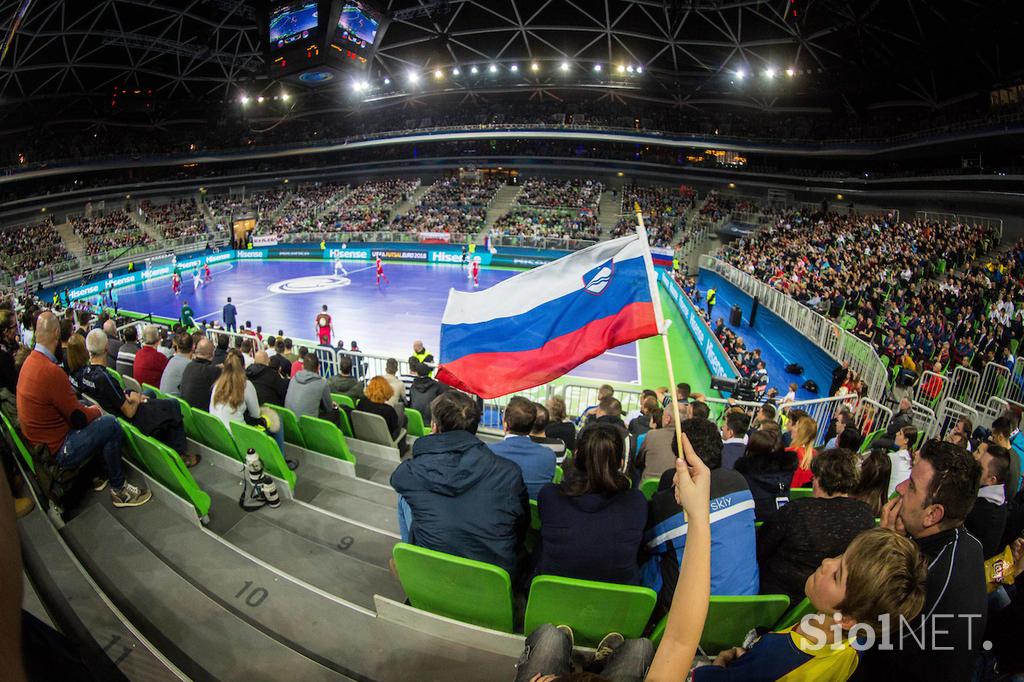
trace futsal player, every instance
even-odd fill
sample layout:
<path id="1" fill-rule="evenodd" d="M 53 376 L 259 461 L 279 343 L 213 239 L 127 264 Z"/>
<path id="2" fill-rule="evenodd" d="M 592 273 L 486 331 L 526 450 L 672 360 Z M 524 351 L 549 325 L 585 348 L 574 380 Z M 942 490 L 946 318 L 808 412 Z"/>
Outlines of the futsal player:
<path id="1" fill-rule="evenodd" d="M 193 277 L 194 289 L 198 290 L 202 285 L 202 278 L 198 266 L 194 271 Z"/>
<path id="2" fill-rule="evenodd" d="M 474 287 L 479 286 L 478 276 L 480 269 L 480 260 L 474 259 L 472 263 L 472 269 L 471 267 L 472 276 Z"/>
<path id="3" fill-rule="evenodd" d="M 178 273 L 176 271 L 172 276 L 172 291 L 175 296 L 179 295 L 181 290 L 181 279 Z"/>
<path id="4" fill-rule="evenodd" d="M 331 337 L 333 330 L 332 317 L 327 313 L 328 307 L 324 304 L 320 313 L 317 314 L 315 321 L 315 326 L 318 339 L 320 345 L 331 346 Z"/>
<path id="5" fill-rule="evenodd" d="M 334 275 L 338 276 L 339 274 L 343 276 L 348 276 L 348 273 L 344 265 L 344 262 L 339 258 L 334 261 Z"/>
<path id="6" fill-rule="evenodd" d="M 209 267 L 208 263 L 204 263 L 204 283 L 208 285 L 212 282 L 212 274 Z"/>
<path id="7" fill-rule="evenodd" d="M 376 268 L 377 286 L 379 287 L 382 278 L 389 286 L 390 282 L 384 273 L 383 262 L 379 254 L 376 259 Z"/>

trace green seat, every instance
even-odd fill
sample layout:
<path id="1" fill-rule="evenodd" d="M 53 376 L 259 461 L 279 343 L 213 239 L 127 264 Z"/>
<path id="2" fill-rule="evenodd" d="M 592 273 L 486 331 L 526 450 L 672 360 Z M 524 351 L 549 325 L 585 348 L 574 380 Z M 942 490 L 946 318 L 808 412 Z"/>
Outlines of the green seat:
<path id="1" fill-rule="evenodd" d="M 197 427 L 193 413 L 193 410 L 187 401 L 179 397 L 167 396 L 177 400 L 179 404 L 184 426 L 188 437 L 200 443 L 205 444 L 205 440 L 201 432 Z"/>
<path id="2" fill-rule="evenodd" d="M 530 505 L 531 521 L 530 528 L 539 532 L 541 525 L 539 513 L 539 508 L 537 500 L 529 500 Z"/>
<path id="3" fill-rule="evenodd" d="M 771 627 L 778 621 L 789 605 L 789 598 L 784 595 L 755 595 L 753 596 L 711 596 L 700 645 L 707 654 L 713 656 L 724 650 L 737 646 L 741 646 L 748 632 L 755 627 Z"/>
<path id="4" fill-rule="evenodd" d="M 561 466 L 555 464 L 555 472 L 553 477 L 552 482 L 556 484 L 561 483 L 564 478 L 564 471 Z"/>
<path id="5" fill-rule="evenodd" d="M 640 489 L 648 501 L 652 499 L 653 495 L 657 491 L 660 480 L 658 477 L 650 477 L 645 479 L 641 482 Z"/>
<path id="6" fill-rule="evenodd" d="M 534 579 L 531 586 L 524 619 L 524 632 L 529 633 L 544 623 L 566 624 L 572 627 L 576 644 L 595 647 L 604 636 L 611 632 L 618 632 L 628 639 L 641 636 L 657 600 L 657 594 L 651 589 L 644 587 L 574 579 L 557 576 L 541 575 Z"/>
<path id="7" fill-rule="evenodd" d="M 124 389 L 125 385 L 123 378 L 115 369 L 107 367 L 107 371 L 115 378 L 121 388 Z"/>
<path id="8" fill-rule="evenodd" d="M 425 425 L 420 411 L 412 408 L 405 408 L 404 411 L 407 417 L 407 431 L 409 435 L 419 437 L 429 435 L 429 431 Z"/>
<path id="9" fill-rule="evenodd" d="M 419 547 L 404 543 L 397 543 L 393 549 L 393 558 L 403 588 L 412 606 L 441 616 L 508 633 L 513 632 L 513 609 L 511 581 L 507 572 L 497 566 Z"/>
<path id="10" fill-rule="evenodd" d="M 156 477 L 150 468 L 140 449 L 137 438 L 142 436 L 141 432 L 127 420 L 119 417 L 118 420 L 121 426 L 123 435 L 123 444 L 122 453 L 127 455 L 130 459 L 146 473 L 151 476 Z"/>
<path id="11" fill-rule="evenodd" d="M 885 433 L 887 431 L 884 429 L 880 429 L 870 432 L 862 444 L 860 450 L 861 453 L 865 452 L 870 448 L 872 441 Z"/>
<path id="12" fill-rule="evenodd" d="M 0 418 L 2 418 L 3 423 L 10 435 L 13 446 L 18 452 L 32 473 L 35 474 L 35 467 L 31 454 L 5 413 L 0 409 Z"/>
<path id="13" fill-rule="evenodd" d="M 194 506 L 200 518 L 208 515 L 211 503 L 210 497 L 198 485 L 178 454 L 165 444 L 134 431 L 132 437 L 150 475 L 175 494 Z"/>
<path id="14" fill-rule="evenodd" d="M 659 646 L 664 634 L 667 625 L 668 613 L 658 622 L 650 633 L 649 638 L 656 650 L 658 646 Z"/>
<path id="15" fill-rule="evenodd" d="M 817 609 L 812 605 L 809 599 L 805 597 L 802 601 L 788 610 L 774 626 L 773 630 L 781 630 L 797 624 L 806 615 L 816 613 Z"/>
<path id="16" fill-rule="evenodd" d="M 296 482 L 295 474 L 288 466 L 276 441 L 263 431 L 240 422 L 231 421 L 231 434 L 235 440 L 239 453 L 245 453 L 250 448 L 254 449 L 263 463 L 266 473 L 283 480 L 294 490 Z"/>
<path id="17" fill-rule="evenodd" d="M 299 420 L 299 426 L 308 449 L 355 464 L 356 460 L 349 449 L 342 433 L 334 424 L 328 421 L 307 415 L 303 415 Z"/>
<path id="18" fill-rule="evenodd" d="M 240 452 L 231 434 L 220 419 L 200 409 L 192 409 L 192 416 L 199 433 L 202 437 L 202 442 L 211 448 L 241 462 L 244 461 L 244 450 Z"/>
<path id="19" fill-rule="evenodd" d="M 274 411 L 280 418 L 282 426 L 284 430 L 284 438 L 286 442 L 303 448 L 307 447 L 305 439 L 300 427 L 297 417 L 293 411 L 285 407 L 270 403 L 265 403 L 264 406 Z"/>
<path id="20" fill-rule="evenodd" d="M 159 388 L 146 383 L 142 383 L 142 387 L 144 391 L 147 390 L 151 391 L 156 397 L 162 399 L 171 397 L 161 392 Z"/>
<path id="21" fill-rule="evenodd" d="M 340 407 L 347 407 L 350 409 L 355 409 L 355 402 L 351 397 L 345 394 L 332 393 L 331 396 L 335 403 Z"/>
<path id="22" fill-rule="evenodd" d="M 810 497 L 813 497 L 813 488 L 791 488 L 789 492 L 789 496 L 790 500 L 793 500 Z"/>

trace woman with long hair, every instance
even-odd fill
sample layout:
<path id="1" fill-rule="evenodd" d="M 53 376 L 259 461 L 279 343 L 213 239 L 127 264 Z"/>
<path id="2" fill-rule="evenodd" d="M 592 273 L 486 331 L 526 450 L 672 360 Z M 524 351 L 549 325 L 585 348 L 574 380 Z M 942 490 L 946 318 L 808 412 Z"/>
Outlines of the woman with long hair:
<path id="1" fill-rule="evenodd" d="M 793 475 L 790 488 L 808 487 L 813 477 L 811 465 L 816 453 L 814 447 L 814 443 L 817 435 L 818 427 L 817 423 L 808 416 L 803 416 L 792 425 L 792 438 L 790 446 L 785 449 L 796 454 L 798 467 Z"/>
<path id="2" fill-rule="evenodd" d="M 401 430 L 400 418 L 395 408 L 386 402 L 394 395 L 394 391 L 389 382 L 382 376 L 374 376 L 368 383 L 355 409 L 359 411 L 376 414 L 384 418 L 392 438 L 396 438 Z"/>
<path id="3" fill-rule="evenodd" d="M 536 573 L 625 584 L 639 584 L 641 576 L 637 559 L 647 519 L 647 501 L 640 491 L 631 487 L 631 482 L 623 471 L 625 445 L 621 433 L 613 426 L 597 423 L 580 432 L 572 464 L 561 484 L 544 484 L 538 495 L 538 510 L 541 521 L 541 538 Z"/>
<path id="4" fill-rule="evenodd" d="M 257 394 L 254 386 L 246 377 L 244 369 L 244 357 L 238 349 L 232 349 L 227 352 L 222 368 L 220 376 L 213 385 L 209 412 L 220 419 L 229 430 L 231 421 L 243 421 L 249 423 L 260 418 L 260 412 Z"/>
<path id="5" fill-rule="evenodd" d="M 549 422 L 545 429 L 545 436 L 551 438 L 557 438 L 563 441 L 567 450 L 574 451 L 576 446 L 576 429 L 573 423 L 568 419 L 566 405 L 564 398 L 556 394 L 549 398 L 546 405 L 549 413 Z"/>
<path id="6" fill-rule="evenodd" d="M 891 461 L 888 451 L 883 448 L 873 448 L 862 461 L 860 468 L 860 477 L 858 483 L 850 497 L 864 501 L 872 510 L 873 514 L 876 518 L 880 517 L 882 508 L 888 500 L 888 490 L 891 472 Z"/>
<path id="7" fill-rule="evenodd" d="M 763 522 L 777 511 L 781 505 L 788 502 L 790 484 L 797 466 L 796 456 L 781 447 L 778 427 L 774 429 L 764 428 L 748 433 L 748 440 L 744 454 L 735 462 L 734 469 L 743 475 L 749 485 L 755 504 L 755 520 Z"/>

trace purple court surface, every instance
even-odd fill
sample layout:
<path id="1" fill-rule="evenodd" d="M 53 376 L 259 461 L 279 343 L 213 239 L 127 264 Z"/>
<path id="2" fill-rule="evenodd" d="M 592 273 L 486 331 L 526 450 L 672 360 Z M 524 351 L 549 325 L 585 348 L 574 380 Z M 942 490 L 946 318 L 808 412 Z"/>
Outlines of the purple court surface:
<path id="1" fill-rule="evenodd" d="M 407 359 L 414 340 L 421 338 L 429 351 L 438 353 L 440 325 L 449 289 L 471 291 L 474 287 L 461 266 L 385 263 L 385 274 L 391 282 L 378 288 L 373 263 L 346 263 L 348 275 L 335 275 L 333 263 L 325 261 L 243 261 L 211 266 L 213 282 L 194 290 L 191 273 L 184 273 L 181 295 L 172 295 L 169 277 L 120 289 L 117 295 L 121 309 L 177 318 L 183 301 L 188 300 L 198 321 L 221 320 L 221 309 L 230 295 L 237 308 L 239 324 L 248 320 L 263 327 L 265 337 L 282 328 L 290 338 L 315 339 L 314 316 L 325 303 L 332 316 L 336 337 L 344 340 L 346 349 L 354 339 L 363 352 Z M 639 364 L 635 342 L 609 351 L 571 371 L 570 376 L 639 384 Z M 517 274 L 513 271 L 484 269 L 480 273 L 480 290 Z"/>

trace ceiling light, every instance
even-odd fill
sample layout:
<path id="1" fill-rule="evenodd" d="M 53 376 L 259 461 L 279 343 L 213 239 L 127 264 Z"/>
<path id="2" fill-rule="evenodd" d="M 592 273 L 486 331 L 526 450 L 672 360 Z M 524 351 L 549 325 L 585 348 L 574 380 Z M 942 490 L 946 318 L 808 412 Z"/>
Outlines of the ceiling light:
<path id="1" fill-rule="evenodd" d="M 593 66 L 595 72 L 601 72 L 602 68 L 601 64 L 595 64 L 594 67 Z"/>
<path id="2" fill-rule="evenodd" d="M 262 103 L 265 101 L 265 97 L 261 95 L 257 97 L 257 101 L 258 103 Z"/>
<path id="3" fill-rule="evenodd" d="M 510 71 L 513 72 L 518 72 L 518 68 L 520 68 L 515 64 L 514 64 L 510 66 Z"/>
<path id="4" fill-rule="evenodd" d="M 457 76 L 461 75 L 461 71 L 458 67 L 454 67 L 456 68 L 453 68 L 452 73 L 453 76 Z"/>
<path id="5" fill-rule="evenodd" d="M 626 67 L 626 71 L 631 74 L 634 73 L 634 67 L 631 65 L 630 65 Z"/>
<path id="6" fill-rule="evenodd" d="M 281 100 L 284 101 L 288 101 L 290 97 L 288 93 L 284 92 L 281 95 Z"/>
<path id="7" fill-rule="evenodd" d="M 539 70 L 540 67 L 538 63 L 534 62 L 531 65 L 531 70 L 535 72 Z"/>
<path id="8" fill-rule="evenodd" d="M 745 70 L 743 69 L 739 69 L 735 71 L 735 76 L 738 80 L 742 80 L 745 79 L 746 75 Z"/>
<path id="9" fill-rule="evenodd" d="M 496 73 L 498 69 L 496 65 L 495 64 L 491 64 L 490 66 L 489 64 L 488 71 L 491 73 Z"/>
<path id="10" fill-rule="evenodd" d="M 391 78 L 385 77 L 383 81 L 384 85 L 390 85 L 391 81 L 390 79 Z"/>
<path id="11" fill-rule="evenodd" d="M 764 76 L 769 79 L 775 78 L 776 72 L 774 68 L 775 67 L 768 67 L 764 72 Z"/>
<path id="12" fill-rule="evenodd" d="M 570 67 L 568 62 L 562 62 L 559 67 L 561 71 L 566 72 L 568 71 Z"/>
<path id="13" fill-rule="evenodd" d="M 786 75 L 789 77 L 793 77 L 796 73 L 794 68 L 791 67 L 786 69 Z"/>
<path id="14" fill-rule="evenodd" d="M 436 69 L 434 72 L 434 76 L 436 79 L 440 79 L 443 77 L 443 73 L 440 69 Z"/>
<path id="15" fill-rule="evenodd" d="M 476 74 L 478 73 L 478 69 L 475 65 L 471 67 L 471 72 L 472 74 Z"/>
<path id="16" fill-rule="evenodd" d="M 621 64 L 617 66 L 617 72 L 621 74 L 625 72 L 625 66 Z"/>
<path id="17" fill-rule="evenodd" d="M 419 78 L 418 74 L 416 72 L 410 71 L 408 74 L 408 80 L 410 83 L 414 83 L 418 82 Z"/>
<path id="18" fill-rule="evenodd" d="M 636 69 L 636 73 L 638 74 L 642 74 L 643 72 L 643 67 L 641 66 L 637 66 Z"/>
<path id="19" fill-rule="evenodd" d="M 244 105 L 249 103 L 250 99 L 247 95 L 243 94 L 240 98 L 240 102 Z"/>

